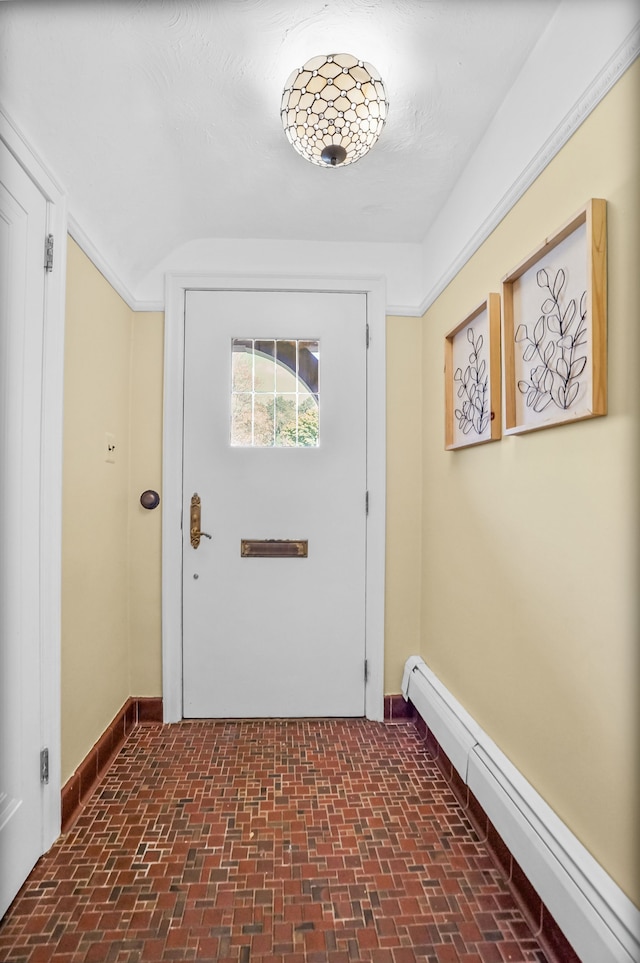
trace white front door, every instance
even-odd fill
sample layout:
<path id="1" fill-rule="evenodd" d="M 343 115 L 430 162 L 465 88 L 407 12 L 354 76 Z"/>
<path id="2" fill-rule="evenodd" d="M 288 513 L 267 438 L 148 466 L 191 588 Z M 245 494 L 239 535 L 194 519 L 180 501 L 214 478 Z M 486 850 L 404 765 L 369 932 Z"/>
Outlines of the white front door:
<path id="1" fill-rule="evenodd" d="M 40 490 L 44 285 L 44 245 L 47 209 L 44 197 L 0 141 L 0 675 L 0 917 L 4 913 L 43 850 L 43 796 L 39 765 L 41 741 L 40 619 Z"/>
<path id="2" fill-rule="evenodd" d="M 353 293 L 187 291 L 185 318 L 183 510 L 183 713 L 185 717 L 360 716 L 365 714 L 366 402 L 367 371 L 365 294 Z M 192 543 L 192 499 L 203 533 L 196 548 Z"/>

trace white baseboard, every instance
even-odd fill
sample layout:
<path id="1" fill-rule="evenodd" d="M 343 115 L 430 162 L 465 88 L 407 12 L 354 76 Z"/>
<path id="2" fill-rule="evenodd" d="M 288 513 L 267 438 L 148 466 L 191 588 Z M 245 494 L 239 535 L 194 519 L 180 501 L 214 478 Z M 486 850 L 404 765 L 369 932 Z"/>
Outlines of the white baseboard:
<path id="1" fill-rule="evenodd" d="M 542 901 L 583 963 L 638 963 L 640 959 L 640 912 L 537 792 L 418 656 L 407 661 L 403 690 L 451 761 L 459 776 L 473 793 Z"/>

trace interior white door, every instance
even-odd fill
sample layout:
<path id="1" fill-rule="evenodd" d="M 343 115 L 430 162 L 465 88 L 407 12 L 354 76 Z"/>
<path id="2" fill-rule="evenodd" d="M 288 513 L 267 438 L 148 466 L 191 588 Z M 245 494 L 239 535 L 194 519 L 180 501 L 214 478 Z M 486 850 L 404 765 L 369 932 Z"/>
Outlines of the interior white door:
<path id="1" fill-rule="evenodd" d="M 0 374 L 0 916 L 4 913 L 43 850 L 43 803 L 39 763 L 41 731 L 39 564 L 40 522 L 40 466 L 44 281 L 44 244 L 47 212 L 45 199 L 5 146 L 0 143 Z"/>
<path id="2" fill-rule="evenodd" d="M 354 293 L 191 291 L 186 293 L 185 336 L 183 508 L 183 713 L 185 717 L 254 717 L 363 716 L 365 708 L 366 396 L 366 295 Z M 191 545 L 191 499 L 198 494 L 203 535 L 197 548 Z M 263 557 L 261 553 L 303 552 L 307 555 Z"/>

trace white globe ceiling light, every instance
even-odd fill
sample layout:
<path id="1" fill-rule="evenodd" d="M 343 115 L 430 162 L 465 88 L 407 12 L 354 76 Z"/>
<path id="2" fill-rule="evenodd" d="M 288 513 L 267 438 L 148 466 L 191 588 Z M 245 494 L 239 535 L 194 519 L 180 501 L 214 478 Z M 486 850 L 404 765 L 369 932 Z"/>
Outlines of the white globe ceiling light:
<path id="1" fill-rule="evenodd" d="M 370 150 L 380 135 L 386 119 L 388 104 L 382 80 L 374 67 L 348 53 L 313 57 L 302 67 L 294 71 L 288 79 L 282 98 L 281 116 L 286 135 L 296 151 L 309 161 L 320 166 L 345 166 L 359 159 Z"/>

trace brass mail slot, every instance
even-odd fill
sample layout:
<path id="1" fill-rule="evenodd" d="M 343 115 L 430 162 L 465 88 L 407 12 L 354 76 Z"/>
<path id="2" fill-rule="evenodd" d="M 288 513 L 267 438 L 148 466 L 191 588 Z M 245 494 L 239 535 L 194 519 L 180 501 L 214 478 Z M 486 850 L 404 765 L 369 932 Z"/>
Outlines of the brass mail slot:
<path id="1" fill-rule="evenodd" d="M 250 539 L 241 539 L 241 556 L 257 558 L 308 558 L 308 540 L 268 539 L 264 540 Z"/>

